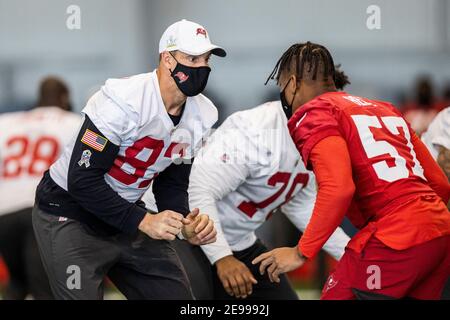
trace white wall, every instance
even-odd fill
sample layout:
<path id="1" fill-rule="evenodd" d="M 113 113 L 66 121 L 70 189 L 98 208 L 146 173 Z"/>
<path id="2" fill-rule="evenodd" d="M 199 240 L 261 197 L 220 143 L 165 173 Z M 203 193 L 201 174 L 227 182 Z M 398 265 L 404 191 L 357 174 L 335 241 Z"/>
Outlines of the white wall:
<path id="1" fill-rule="evenodd" d="M 343 1 L 321 0 L 310 1 L 288 0 L 279 1 L 235 0 L 195 0 L 185 1 L 167 0 L 155 2 L 149 10 L 155 36 L 163 31 L 164 27 L 173 21 L 183 18 L 191 19 L 205 25 L 208 29 L 213 40 L 228 49 L 229 55 L 225 60 L 215 59 L 209 88 L 223 101 L 227 101 L 231 107 L 226 114 L 244 107 L 254 106 L 264 100 L 268 89 L 262 85 L 278 58 L 291 44 L 308 40 L 321 43 L 331 49 L 336 61 L 343 64 L 343 68 L 351 77 L 353 84 L 349 89 L 359 94 L 394 100 L 399 90 L 410 87 L 416 75 L 422 72 L 432 73 L 438 83 L 450 78 L 450 42 L 446 30 L 450 30 L 450 6 L 448 0 L 349 0 Z M 381 8 L 382 29 L 373 31 L 366 28 L 367 15 L 366 8 L 373 3 Z"/>
<path id="2" fill-rule="evenodd" d="M 40 78 L 48 74 L 55 74 L 63 76 L 70 83 L 73 90 L 75 105 L 80 109 L 92 87 L 101 84 L 107 77 L 127 75 L 144 71 L 151 59 L 145 51 L 145 29 L 141 26 L 145 16 L 143 10 L 145 3 L 141 0 L 97 0 L 93 1 L 83 0 L 35 0 L 0 0 L 0 67 L 13 69 L 11 77 L 7 82 L 12 82 L 13 92 L 2 93 L 2 87 L 0 87 L 0 97 L 14 97 L 20 101 L 27 101 L 35 99 L 36 89 Z M 71 3 L 80 6 L 82 21 L 81 30 L 69 30 L 66 26 L 67 15 L 66 10 Z"/>
<path id="3" fill-rule="evenodd" d="M 106 78 L 149 71 L 156 65 L 159 38 L 167 26 L 183 17 L 205 24 L 213 40 L 227 49 L 229 56 L 225 59 L 213 58 L 213 70 L 208 90 L 220 106 L 225 105 L 224 116 L 241 108 L 254 106 L 266 99 L 269 92 L 277 92 L 275 87 L 264 87 L 263 83 L 284 50 L 293 43 L 309 40 L 322 43 L 331 49 L 336 61 L 343 64 L 343 68 L 351 77 L 353 84 L 348 90 L 358 94 L 393 100 L 399 91 L 410 87 L 416 75 L 423 72 L 432 73 L 438 85 L 450 77 L 450 0 L 313 0 L 226 0 L 90 0 L 0 0 L 0 111 L 6 102 L 17 105 L 33 100 L 38 80 L 46 74 L 55 73 L 64 76 L 72 86 L 77 108 L 81 109 L 92 87 L 103 83 Z M 71 4 L 78 4 L 82 10 L 82 31 L 69 31 L 66 27 L 66 7 Z M 366 8 L 373 4 L 380 6 L 382 30 L 369 31 L 366 26 Z"/>

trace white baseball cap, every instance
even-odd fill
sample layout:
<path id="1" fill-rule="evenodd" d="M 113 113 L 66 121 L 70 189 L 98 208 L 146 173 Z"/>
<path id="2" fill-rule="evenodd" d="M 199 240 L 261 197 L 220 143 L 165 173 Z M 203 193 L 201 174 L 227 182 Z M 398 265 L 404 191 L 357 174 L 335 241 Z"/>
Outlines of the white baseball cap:
<path id="1" fill-rule="evenodd" d="M 194 22 L 193 22 L 184 19 L 173 24 L 169 27 L 167 29 L 162 36 L 159 46 L 159 53 L 166 51 L 168 52 L 177 50 L 190 55 L 198 56 L 211 51 L 211 53 L 220 57 L 225 57 L 226 53 L 224 49 L 211 43 L 208 33 L 204 27 Z"/>

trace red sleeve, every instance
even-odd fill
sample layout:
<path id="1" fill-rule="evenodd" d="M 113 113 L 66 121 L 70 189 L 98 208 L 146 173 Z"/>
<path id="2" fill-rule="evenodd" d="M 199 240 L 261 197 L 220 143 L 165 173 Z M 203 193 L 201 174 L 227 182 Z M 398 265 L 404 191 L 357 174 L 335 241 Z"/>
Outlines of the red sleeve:
<path id="1" fill-rule="evenodd" d="M 311 151 L 318 142 L 327 137 L 332 136 L 339 136 L 341 135 L 338 122 L 336 118 L 336 109 L 331 104 L 326 101 L 320 100 L 315 100 L 301 107 L 294 115 L 289 122 L 288 125 L 291 135 L 296 146 L 301 155 L 306 167 L 308 168 L 310 163 L 310 155 Z"/>
<path id="2" fill-rule="evenodd" d="M 424 175 L 432 189 L 442 198 L 445 204 L 447 204 L 450 198 L 450 185 L 447 178 L 445 174 L 441 168 L 437 163 L 429 152 L 427 148 L 423 143 L 412 130 L 410 130 L 412 143 L 418 160 L 422 166 L 424 170 Z"/>
<path id="3" fill-rule="evenodd" d="M 299 250 L 305 257 L 312 258 L 317 254 L 342 221 L 352 201 L 355 190 L 355 186 L 353 182 L 352 175 L 351 162 L 346 141 L 341 137 L 332 136 L 324 139 L 317 143 L 313 148 L 310 154 L 310 159 L 318 184 L 318 193 L 311 219 L 299 243 Z"/>

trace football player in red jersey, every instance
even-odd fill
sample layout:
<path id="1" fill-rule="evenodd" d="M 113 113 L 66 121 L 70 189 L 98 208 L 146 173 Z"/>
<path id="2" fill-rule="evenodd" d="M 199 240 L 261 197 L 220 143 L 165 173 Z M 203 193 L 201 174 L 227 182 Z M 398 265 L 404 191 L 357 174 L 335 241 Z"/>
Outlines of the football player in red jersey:
<path id="1" fill-rule="evenodd" d="M 321 299 L 363 299 L 396 298 L 439 299 L 445 282 L 450 274 L 450 215 L 446 205 L 450 197 L 450 186 L 444 174 L 426 148 L 392 104 L 351 95 L 345 92 L 337 92 L 333 78 L 335 72 L 333 59 L 326 47 L 308 42 L 293 45 L 282 56 L 269 79 L 276 79 L 281 89 L 281 99 L 285 107 L 292 108 L 294 114 L 288 124 L 291 135 L 307 167 L 314 171 L 319 186 L 317 198 L 311 220 L 297 246 L 293 248 L 278 248 L 256 258 L 253 263 L 261 263 L 260 272 L 267 272 L 273 281 L 278 281 L 279 274 L 293 270 L 302 264 L 303 260 L 314 257 L 345 216 L 360 230 L 347 245 L 346 252 L 324 286 Z"/>

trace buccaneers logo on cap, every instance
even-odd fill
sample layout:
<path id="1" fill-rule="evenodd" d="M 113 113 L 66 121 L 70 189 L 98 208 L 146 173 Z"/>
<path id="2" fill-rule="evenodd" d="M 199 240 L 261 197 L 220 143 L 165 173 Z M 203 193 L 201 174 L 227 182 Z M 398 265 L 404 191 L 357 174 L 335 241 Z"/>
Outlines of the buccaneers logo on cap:
<path id="1" fill-rule="evenodd" d="M 180 71 L 181 72 L 177 72 L 174 77 L 177 77 L 179 79 L 179 83 L 183 83 L 189 79 L 189 76 L 184 73 Z"/>
<path id="2" fill-rule="evenodd" d="M 206 30 L 202 28 L 198 28 L 196 33 L 197 37 L 199 35 L 204 35 L 205 37 L 206 38 L 207 38 L 207 34 Z"/>

